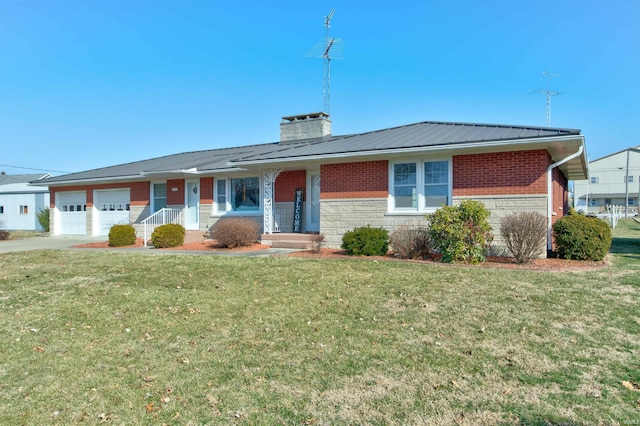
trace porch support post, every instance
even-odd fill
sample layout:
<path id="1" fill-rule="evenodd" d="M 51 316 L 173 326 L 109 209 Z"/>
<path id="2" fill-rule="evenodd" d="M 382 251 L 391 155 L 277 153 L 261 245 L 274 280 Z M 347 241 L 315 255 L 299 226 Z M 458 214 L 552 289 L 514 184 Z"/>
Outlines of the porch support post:
<path id="1" fill-rule="evenodd" d="M 281 170 L 279 169 L 265 169 L 263 175 L 263 224 L 264 234 L 273 234 L 273 205 L 275 181 Z"/>

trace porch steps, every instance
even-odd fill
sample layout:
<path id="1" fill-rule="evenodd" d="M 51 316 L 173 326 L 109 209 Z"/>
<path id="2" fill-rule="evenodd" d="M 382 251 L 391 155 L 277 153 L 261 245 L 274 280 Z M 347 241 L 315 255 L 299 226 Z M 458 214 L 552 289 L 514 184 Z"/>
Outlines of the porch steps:
<path id="1" fill-rule="evenodd" d="M 197 242 L 204 241 L 204 237 L 203 232 L 196 230 L 187 230 L 185 233 L 184 244 L 187 244 Z"/>
<path id="2" fill-rule="evenodd" d="M 269 244 L 273 248 L 286 248 L 308 250 L 312 248 L 312 234 L 288 233 L 276 233 L 272 234 L 261 234 L 261 242 Z"/>

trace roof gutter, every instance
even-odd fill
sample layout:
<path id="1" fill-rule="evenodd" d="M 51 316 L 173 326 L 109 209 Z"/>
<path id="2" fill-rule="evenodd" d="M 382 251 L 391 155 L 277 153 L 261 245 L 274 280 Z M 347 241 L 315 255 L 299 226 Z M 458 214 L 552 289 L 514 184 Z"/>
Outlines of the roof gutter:
<path id="1" fill-rule="evenodd" d="M 547 232 L 547 250 L 552 250 L 552 227 L 553 205 L 553 187 L 552 170 L 569 161 L 579 156 L 583 153 L 584 148 L 584 144 L 581 143 L 576 153 L 570 155 L 559 161 L 550 165 L 547 169 Z"/>

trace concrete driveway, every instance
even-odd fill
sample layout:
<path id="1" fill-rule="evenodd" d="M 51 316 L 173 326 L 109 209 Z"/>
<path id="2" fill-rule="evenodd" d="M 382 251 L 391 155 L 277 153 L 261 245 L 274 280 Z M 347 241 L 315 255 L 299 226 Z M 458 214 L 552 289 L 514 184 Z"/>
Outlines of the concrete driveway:
<path id="1" fill-rule="evenodd" d="M 85 237 L 34 237 L 30 238 L 18 239 L 14 240 L 0 241 L 0 253 L 47 249 L 69 249 L 75 245 L 99 241 L 105 241 L 104 236 L 100 239 L 93 239 Z"/>

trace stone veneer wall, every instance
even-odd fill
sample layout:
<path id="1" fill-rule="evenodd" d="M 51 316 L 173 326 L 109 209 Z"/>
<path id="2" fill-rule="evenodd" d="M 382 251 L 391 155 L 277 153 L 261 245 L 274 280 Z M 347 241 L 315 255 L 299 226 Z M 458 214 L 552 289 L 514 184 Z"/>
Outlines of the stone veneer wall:
<path id="1" fill-rule="evenodd" d="M 383 227 L 391 232 L 401 225 L 409 221 L 423 222 L 424 214 L 387 214 L 387 198 L 377 198 L 373 199 L 343 199 L 321 200 L 321 233 L 326 237 L 325 246 L 332 248 L 340 247 L 344 233 L 362 226 Z M 547 197 L 543 194 L 529 195 L 521 195 L 482 196 L 464 197 L 453 197 L 453 203 L 457 204 L 466 199 L 473 199 L 482 202 L 491 213 L 489 221 L 493 229 L 494 239 L 491 250 L 496 254 L 501 254 L 504 250 L 504 244 L 500 235 L 500 222 L 503 217 L 510 213 L 522 211 L 534 211 L 546 216 Z M 543 256 L 547 253 L 542 251 L 539 255 Z"/>

